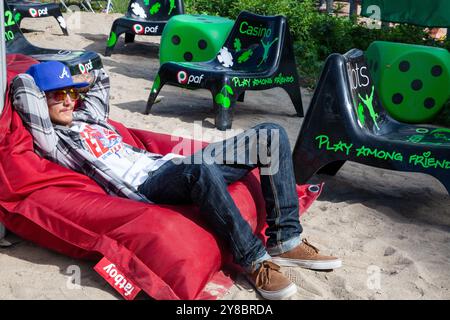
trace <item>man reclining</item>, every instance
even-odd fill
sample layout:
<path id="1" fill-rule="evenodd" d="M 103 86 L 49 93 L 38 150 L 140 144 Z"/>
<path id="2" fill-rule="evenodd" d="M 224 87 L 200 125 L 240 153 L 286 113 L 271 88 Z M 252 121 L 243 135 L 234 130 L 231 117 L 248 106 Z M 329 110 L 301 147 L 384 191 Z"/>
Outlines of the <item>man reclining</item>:
<path id="1" fill-rule="evenodd" d="M 162 204 L 178 204 L 193 203 L 198 205 L 203 218 L 217 235 L 227 243 L 234 257 L 234 261 L 243 267 L 249 280 L 263 297 L 269 299 L 283 299 L 297 292 L 296 286 L 279 271 L 280 266 L 297 266 L 318 270 L 327 270 L 341 267 L 341 260 L 331 256 L 320 255 L 318 250 L 301 237 L 302 227 L 299 220 L 299 204 L 294 177 L 290 146 L 286 132 L 281 126 L 268 123 L 258 125 L 232 138 L 212 144 L 188 157 L 170 153 L 166 155 L 153 154 L 126 144 L 114 127 L 107 122 L 109 111 L 109 78 L 104 70 L 96 70 L 89 74 L 72 77 L 68 68 L 61 63 L 54 61 L 32 65 L 27 73 L 18 75 L 13 81 L 13 104 L 33 137 L 37 153 L 63 166 L 87 175 L 92 178 L 110 194 L 137 200 Z M 268 238 L 267 249 L 253 233 L 250 226 L 243 218 L 227 189 L 228 185 L 240 179 L 255 168 L 259 168 L 261 175 L 261 186 L 266 205 L 268 228 L 266 232 Z"/>

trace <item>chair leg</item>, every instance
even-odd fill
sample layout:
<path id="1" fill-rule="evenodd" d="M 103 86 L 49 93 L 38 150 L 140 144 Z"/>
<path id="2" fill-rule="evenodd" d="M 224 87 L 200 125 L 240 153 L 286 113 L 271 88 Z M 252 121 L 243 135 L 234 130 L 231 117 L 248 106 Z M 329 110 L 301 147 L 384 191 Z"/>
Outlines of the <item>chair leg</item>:
<path id="1" fill-rule="evenodd" d="M 213 98 L 213 106 L 215 113 L 215 124 L 216 128 L 222 131 L 226 130 L 231 128 L 232 124 L 232 113 L 236 100 L 239 95 L 237 92 L 233 92 L 232 88 L 228 85 L 225 84 L 223 87 L 212 89 L 211 91 Z"/>
<path id="2" fill-rule="evenodd" d="M 335 158 L 328 154 L 322 153 L 317 153 L 315 146 L 301 135 L 297 139 L 297 141 L 293 151 L 292 159 L 294 168 L 295 177 L 298 184 L 305 184 L 315 173 L 325 173 L 331 175 L 335 175 L 345 162 L 347 160 L 340 158 Z"/>
<path id="3" fill-rule="evenodd" d="M 345 163 L 347 161 L 343 160 L 339 160 L 330 163 L 322 167 L 317 173 L 320 174 L 324 174 L 332 176 L 336 175 L 337 173 Z"/>
<path id="4" fill-rule="evenodd" d="M 120 35 L 125 32 L 124 28 L 120 26 L 115 22 L 114 22 L 108 39 L 106 48 L 105 52 L 105 56 L 111 56 L 112 53 Z"/>
<path id="5" fill-rule="evenodd" d="M 245 91 L 243 92 L 238 96 L 237 101 L 240 102 L 244 102 L 245 95 Z"/>
<path id="6" fill-rule="evenodd" d="M 144 113 L 147 115 L 149 114 L 154 103 L 161 89 L 164 84 L 165 83 L 161 82 L 161 79 L 158 73 L 153 83 L 153 85 L 150 93 L 148 99 L 146 106 L 146 109 Z"/>
<path id="7" fill-rule="evenodd" d="M 298 117 L 304 117 L 303 103 L 302 102 L 300 87 L 297 85 L 290 85 L 288 86 L 284 86 L 283 88 L 288 94 L 295 108 Z"/>
<path id="8" fill-rule="evenodd" d="M 297 184 L 303 184 L 307 183 L 310 178 L 316 174 L 321 173 L 321 169 L 326 168 L 330 166 L 329 168 L 335 168 L 335 165 L 333 165 L 333 160 L 322 159 L 320 158 L 313 159 L 313 161 L 299 161 L 294 158 L 294 171 Z M 341 161 L 344 162 L 346 161 Z"/>
<path id="9" fill-rule="evenodd" d="M 306 184 L 308 181 L 320 168 L 319 166 L 314 166 L 314 164 L 312 163 L 305 163 L 297 161 L 294 158 L 294 170 L 296 182 L 298 184 Z"/>
<path id="10" fill-rule="evenodd" d="M 61 12 L 61 15 L 55 15 L 53 16 L 57 21 L 64 35 L 67 36 L 69 35 L 66 22 Z"/>
<path id="11" fill-rule="evenodd" d="M 228 129 L 231 129 L 232 125 L 232 106 L 226 108 L 222 106 L 218 106 L 216 110 L 215 119 L 215 124 L 216 128 L 222 131 L 224 131 Z"/>
<path id="12" fill-rule="evenodd" d="M 133 33 L 125 33 L 125 43 L 133 43 L 135 39 L 135 34 Z"/>

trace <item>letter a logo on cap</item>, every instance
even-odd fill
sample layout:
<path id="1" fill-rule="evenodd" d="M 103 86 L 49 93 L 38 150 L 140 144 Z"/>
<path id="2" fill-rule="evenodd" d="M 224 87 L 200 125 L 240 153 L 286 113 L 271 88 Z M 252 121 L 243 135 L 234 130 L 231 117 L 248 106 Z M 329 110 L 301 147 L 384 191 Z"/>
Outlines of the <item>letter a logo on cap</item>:
<path id="1" fill-rule="evenodd" d="M 61 79 L 65 78 L 63 77 L 70 78 L 70 76 L 67 70 L 69 70 L 65 67 L 64 67 L 62 72 L 60 76 L 58 77 Z"/>

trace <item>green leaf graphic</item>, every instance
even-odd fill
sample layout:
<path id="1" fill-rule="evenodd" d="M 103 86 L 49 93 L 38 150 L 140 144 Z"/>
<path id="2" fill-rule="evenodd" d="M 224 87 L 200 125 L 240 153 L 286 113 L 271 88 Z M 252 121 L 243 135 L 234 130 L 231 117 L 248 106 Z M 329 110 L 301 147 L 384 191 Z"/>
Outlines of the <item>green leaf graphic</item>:
<path id="1" fill-rule="evenodd" d="M 234 48 L 236 51 L 240 51 L 241 49 L 241 42 L 239 38 L 235 38 L 234 43 Z"/>
<path id="2" fill-rule="evenodd" d="M 225 85 L 224 87 L 229 94 L 232 95 L 234 94 L 232 93 L 234 93 L 232 89 L 229 85 Z"/>

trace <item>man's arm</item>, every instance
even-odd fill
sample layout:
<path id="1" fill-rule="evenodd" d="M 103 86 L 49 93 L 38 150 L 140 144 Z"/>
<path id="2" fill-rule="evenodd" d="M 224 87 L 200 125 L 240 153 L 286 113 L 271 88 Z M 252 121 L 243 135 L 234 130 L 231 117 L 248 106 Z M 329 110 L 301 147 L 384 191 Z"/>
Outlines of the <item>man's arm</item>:
<path id="1" fill-rule="evenodd" d="M 26 127 L 32 135 L 39 152 L 43 153 L 43 155 L 56 159 L 58 139 L 59 139 L 54 130 L 49 114 L 45 94 L 36 85 L 32 77 L 27 74 L 20 74 L 12 81 L 12 95 L 14 108 L 19 114 Z"/>
<path id="2" fill-rule="evenodd" d="M 73 77 L 74 81 L 79 82 L 89 82 L 90 86 L 85 90 L 81 89 L 80 92 L 84 92 L 85 98 L 81 102 L 75 113 L 83 113 L 94 118 L 106 121 L 109 115 L 109 106 L 110 82 L 109 77 L 103 68 L 102 69 L 93 71 L 87 74 L 79 75 Z"/>

